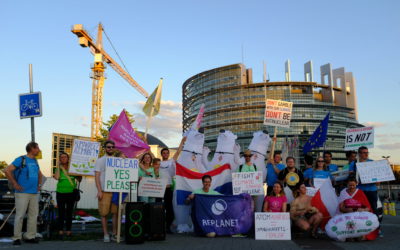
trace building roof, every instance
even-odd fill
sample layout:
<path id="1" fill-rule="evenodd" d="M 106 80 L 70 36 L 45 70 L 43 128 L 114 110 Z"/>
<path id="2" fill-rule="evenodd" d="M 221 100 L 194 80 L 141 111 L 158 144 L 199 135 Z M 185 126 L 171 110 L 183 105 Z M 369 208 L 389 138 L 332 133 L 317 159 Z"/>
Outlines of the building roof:
<path id="1" fill-rule="evenodd" d="M 166 148 L 167 146 L 166 144 L 156 137 L 148 133 L 147 135 L 147 139 L 148 145 L 158 145 L 159 147 Z M 137 133 L 144 137 L 144 132 L 140 131 L 137 131 Z"/>

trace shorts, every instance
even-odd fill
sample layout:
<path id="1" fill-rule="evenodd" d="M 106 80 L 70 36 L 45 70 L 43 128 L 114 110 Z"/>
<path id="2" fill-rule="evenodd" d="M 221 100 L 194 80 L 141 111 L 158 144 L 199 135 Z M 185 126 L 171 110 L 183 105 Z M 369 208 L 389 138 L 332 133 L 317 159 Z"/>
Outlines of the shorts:
<path id="1" fill-rule="evenodd" d="M 103 197 L 102 199 L 98 201 L 98 208 L 100 216 L 104 217 L 108 215 L 111 211 L 112 214 L 117 214 L 118 212 L 118 207 L 117 205 L 112 203 L 112 195 L 114 195 L 110 192 L 103 192 Z"/>

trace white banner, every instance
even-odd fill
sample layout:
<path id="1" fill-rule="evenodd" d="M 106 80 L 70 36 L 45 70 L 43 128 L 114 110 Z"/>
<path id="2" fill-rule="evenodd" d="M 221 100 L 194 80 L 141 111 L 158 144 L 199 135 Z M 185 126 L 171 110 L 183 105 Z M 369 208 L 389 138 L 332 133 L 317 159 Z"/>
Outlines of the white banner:
<path id="1" fill-rule="evenodd" d="M 291 102 L 282 101 L 278 100 L 268 99 L 266 101 L 266 106 L 264 120 L 264 125 L 268 125 L 273 126 L 290 128 L 290 123 L 293 103 Z"/>
<path id="2" fill-rule="evenodd" d="M 138 194 L 139 196 L 150 197 L 163 198 L 164 196 L 165 191 L 167 183 L 167 179 L 162 179 L 146 178 L 146 177 L 141 179 L 139 183 Z"/>
<path id="3" fill-rule="evenodd" d="M 94 176 L 95 166 L 96 161 L 98 157 L 99 152 L 100 144 L 99 142 L 88 141 L 76 139 L 73 140 L 73 146 L 68 173 L 72 175 Z"/>
<path id="4" fill-rule="evenodd" d="M 258 172 L 244 172 L 232 173 L 232 177 L 233 193 L 235 195 L 245 193 L 255 196 L 256 195 L 264 195 L 263 176 L 262 172 L 260 171 L 256 171 Z"/>
<path id="5" fill-rule="evenodd" d="M 290 213 L 263 213 L 255 212 L 255 240 L 291 240 Z"/>
<path id="6" fill-rule="evenodd" d="M 352 150 L 357 150 L 360 146 L 365 146 L 369 148 L 373 148 L 374 146 L 374 128 L 372 127 L 363 127 L 361 128 L 352 128 L 346 129 L 345 150 L 344 148 L 345 151 Z"/>
<path id="7" fill-rule="evenodd" d="M 131 184 L 133 189 L 133 182 L 138 182 L 138 172 L 139 164 L 137 159 L 123 158 L 111 157 L 107 157 L 106 160 L 105 183 L 105 192 L 118 192 L 129 193 Z"/>
<path id="8" fill-rule="evenodd" d="M 395 180 L 395 178 L 391 167 L 388 161 L 384 159 L 383 160 L 364 162 L 357 162 L 356 165 L 358 175 L 359 175 L 362 184 L 390 181 Z"/>

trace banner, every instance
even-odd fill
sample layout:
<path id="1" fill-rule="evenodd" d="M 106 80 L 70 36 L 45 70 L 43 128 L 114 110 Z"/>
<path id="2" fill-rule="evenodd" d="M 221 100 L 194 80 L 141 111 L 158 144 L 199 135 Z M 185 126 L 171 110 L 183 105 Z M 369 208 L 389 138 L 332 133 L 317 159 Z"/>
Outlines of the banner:
<path id="1" fill-rule="evenodd" d="M 99 142 L 88 141 L 76 139 L 74 139 L 72 152 L 70 162 L 68 173 L 72 175 L 77 175 L 94 176 L 95 166 L 96 161 L 98 157 L 99 152 L 100 144 Z"/>
<path id="2" fill-rule="evenodd" d="M 245 193 L 255 196 L 258 195 L 264 195 L 263 176 L 262 172 L 260 171 L 256 171 L 258 172 L 248 172 L 232 173 L 232 177 L 233 193 L 235 195 Z"/>
<path id="3" fill-rule="evenodd" d="M 246 234 L 251 228 L 253 224 L 254 213 L 252 206 L 252 199 L 250 195 L 246 194 L 242 194 L 240 195 L 196 195 L 192 207 L 192 218 L 195 231 L 198 235 L 204 235 L 208 233 L 214 232 L 218 235 L 223 235 Z"/>
<path id="4" fill-rule="evenodd" d="M 264 213 L 257 212 L 255 215 L 255 240 L 291 240 L 290 213 Z"/>
<path id="5" fill-rule="evenodd" d="M 360 128 L 352 128 L 346 129 L 345 149 L 343 150 L 347 151 L 352 150 L 357 150 L 360 146 L 365 146 L 369 148 L 373 148 L 374 146 L 374 127 L 364 127 Z"/>
<path id="6" fill-rule="evenodd" d="M 266 105 L 264 121 L 264 125 L 268 125 L 273 126 L 290 128 L 290 123 L 293 103 L 291 102 L 282 101 L 278 100 L 268 99 L 266 101 Z"/>
<path id="7" fill-rule="evenodd" d="M 363 162 L 357 162 L 356 165 L 357 173 L 359 174 L 362 185 L 363 184 L 379 182 L 390 181 L 395 180 L 395 178 L 391 167 L 389 163 L 386 159 L 382 159 L 384 160 L 373 161 Z"/>
<path id="8" fill-rule="evenodd" d="M 104 192 L 118 192 L 129 193 L 130 189 L 131 182 L 138 182 L 138 173 L 139 163 L 137 159 L 122 158 L 112 157 L 107 157 L 106 160 L 105 183 Z"/>
<path id="9" fill-rule="evenodd" d="M 150 197 L 163 198 L 164 196 L 165 191 L 167 183 L 167 180 L 165 179 L 144 178 L 142 178 L 139 183 L 138 194 L 139 196 Z"/>

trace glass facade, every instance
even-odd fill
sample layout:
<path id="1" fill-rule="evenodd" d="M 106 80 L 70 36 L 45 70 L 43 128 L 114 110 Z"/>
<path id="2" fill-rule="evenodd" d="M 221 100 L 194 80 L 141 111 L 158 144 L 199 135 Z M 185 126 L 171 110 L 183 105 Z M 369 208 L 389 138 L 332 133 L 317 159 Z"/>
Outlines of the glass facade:
<path id="1" fill-rule="evenodd" d="M 274 132 L 274 127 L 262 125 L 265 109 L 265 99 L 278 99 L 293 102 L 293 108 L 290 128 L 277 128 L 277 142 L 276 149 L 280 150 L 285 137 L 291 138 L 297 136 L 300 143 L 298 147 L 299 151 L 325 116 L 330 111 L 330 118 L 327 141 L 325 146 L 327 151 L 333 152 L 333 162 L 341 166 L 346 163 L 344 150 L 345 130 L 352 127 L 362 127 L 356 120 L 356 114 L 353 108 L 335 105 L 333 101 L 327 101 L 326 93 L 330 90 L 337 94 L 342 94 L 340 88 L 331 88 L 327 85 L 323 85 L 313 82 L 276 82 L 252 83 L 243 64 L 235 64 L 207 71 L 194 76 L 187 80 L 183 85 L 183 130 L 186 131 L 190 127 L 197 115 L 201 104 L 205 103 L 205 114 L 202 125 L 205 130 L 205 144 L 211 149 L 215 149 L 217 137 L 221 129 L 230 130 L 238 136 L 237 141 L 244 150 L 251 141 L 253 132 L 260 130 L 267 130 L 271 136 Z M 313 151 L 314 156 L 324 150 L 320 148 Z"/>

